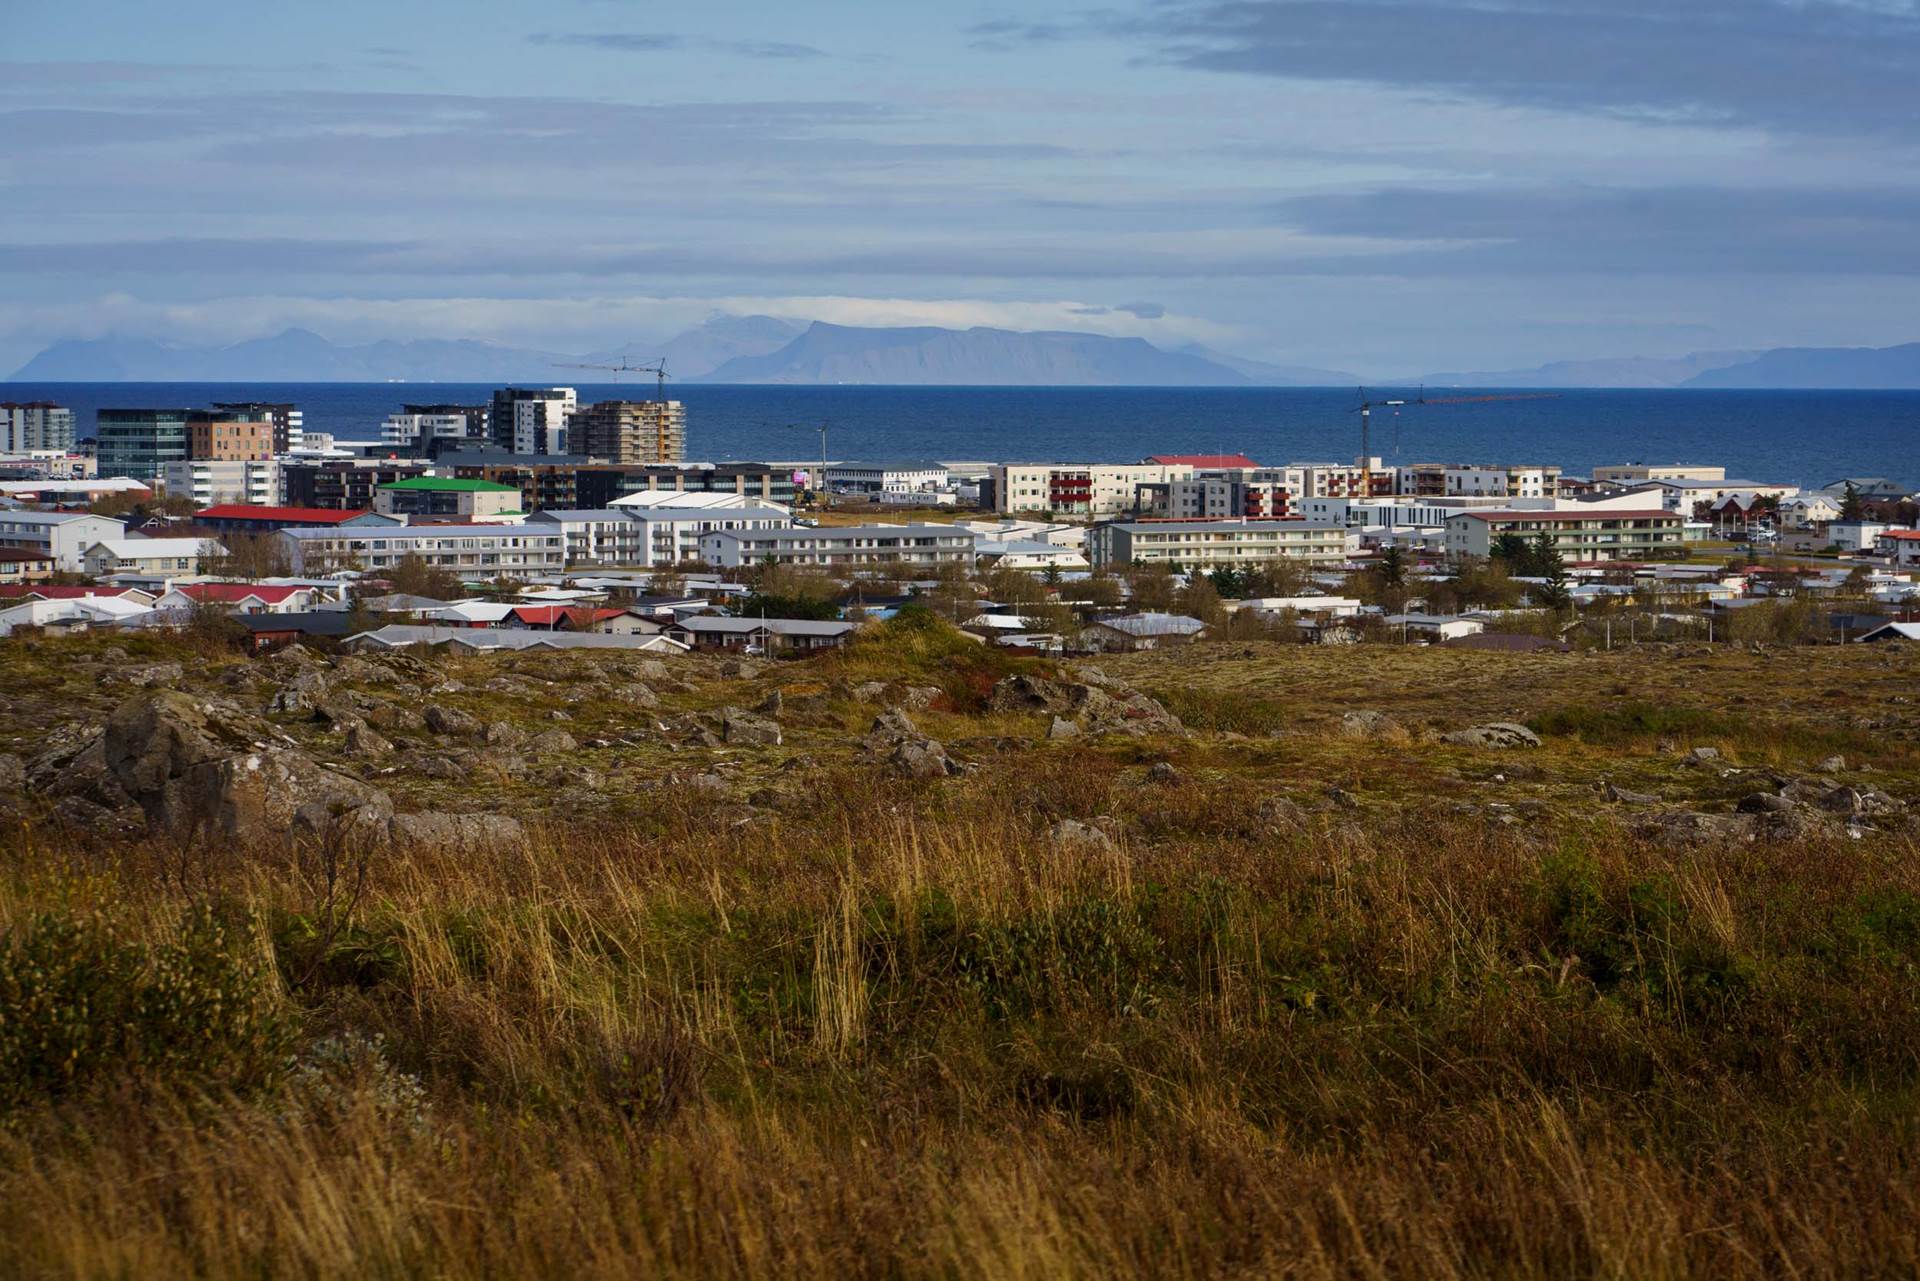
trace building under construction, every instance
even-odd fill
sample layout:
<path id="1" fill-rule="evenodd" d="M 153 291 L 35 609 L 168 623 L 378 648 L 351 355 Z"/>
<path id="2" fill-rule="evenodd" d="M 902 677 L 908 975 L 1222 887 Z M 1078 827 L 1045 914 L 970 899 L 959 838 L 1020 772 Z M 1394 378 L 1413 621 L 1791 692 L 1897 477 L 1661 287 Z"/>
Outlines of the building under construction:
<path id="1" fill-rule="evenodd" d="M 604 401 L 580 408 L 570 419 L 569 433 L 570 446 L 575 453 L 617 464 L 678 463 L 685 458 L 685 410 L 682 402 L 659 400 L 651 401 Z"/>

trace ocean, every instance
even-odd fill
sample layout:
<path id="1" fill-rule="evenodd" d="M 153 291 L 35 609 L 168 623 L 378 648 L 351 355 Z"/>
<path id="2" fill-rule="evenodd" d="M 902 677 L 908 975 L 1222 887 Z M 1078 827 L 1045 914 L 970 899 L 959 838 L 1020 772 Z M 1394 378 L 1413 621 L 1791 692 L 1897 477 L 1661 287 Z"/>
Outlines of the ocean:
<path id="1" fill-rule="evenodd" d="M 689 457 L 699 461 L 817 459 L 823 423 L 830 458 L 873 461 L 944 460 L 1128 462 L 1156 453 L 1243 453 L 1263 463 L 1349 460 L 1359 453 L 1358 397 L 1352 388 L 1036 388 L 686 385 L 669 391 L 687 404 Z M 1636 462 L 1724 464 L 1730 477 L 1807 487 L 1849 476 L 1884 476 L 1920 488 L 1920 391 L 1567 390 L 1551 398 L 1375 411 L 1372 451 L 1391 461 L 1547 463 L 1579 475 L 1598 465 Z M 0 400 L 49 399 L 75 408 L 81 435 L 88 435 L 99 407 L 202 406 L 214 400 L 292 402 L 304 409 L 306 427 L 348 440 L 378 440 L 381 419 L 405 402 L 483 403 L 493 388 L 488 384 L 194 383 L 12 383 L 0 383 Z M 575 384 L 583 401 L 652 395 L 653 386 Z M 1451 388 L 1435 396 L 1477 394 Z"/>

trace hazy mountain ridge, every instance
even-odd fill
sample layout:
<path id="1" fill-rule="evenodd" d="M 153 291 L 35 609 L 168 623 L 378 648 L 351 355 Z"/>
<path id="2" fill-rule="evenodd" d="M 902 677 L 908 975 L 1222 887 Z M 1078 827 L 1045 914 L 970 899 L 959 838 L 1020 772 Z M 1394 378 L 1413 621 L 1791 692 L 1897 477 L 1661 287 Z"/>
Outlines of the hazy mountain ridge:
<path id="1" fill-rule="evenodd" d="M 1892 390 L 1920 388 L 1920 342 L 1881 348 L 1780 348 L 1761 353 L 1742 364 L 1706 371 L 1682 384 L 1689 388 L 1730 389 L 1734 388 Z"/>
<path id="2" fill-rule="evenodd" d="M 699 381 L 724 383 L 923 385 L 1043 385 L 1078 386 L 1173 385 L 1244 386 L 1251 381 L 1241 373 L 1195 355 L 1165 351 L 1141 339 L 1062 331 L 1019 332 L 981 327 L 960 331 L 932 327 L 858 328 L 815 322 L 804 333 L 774 353 L 731 360 Z"/>
<path id="3" fill-rule="evenodd" d="M 1678 358 L 1632 357 L 1558 361 L 1528 369 L 1432 373 L 1395 381 L 1445 387 L 1582 388 L 1675 388 L 1705 372 L 1746 363 L 1762 353 L 1751 351 L 1697 352 Z"/>

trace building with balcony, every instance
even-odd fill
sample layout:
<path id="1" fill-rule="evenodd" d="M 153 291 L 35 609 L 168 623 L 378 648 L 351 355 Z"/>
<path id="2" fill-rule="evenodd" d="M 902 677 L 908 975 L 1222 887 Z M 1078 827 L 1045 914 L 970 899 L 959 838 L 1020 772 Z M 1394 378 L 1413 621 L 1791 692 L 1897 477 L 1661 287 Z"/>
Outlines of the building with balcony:
<path id="1" fill-rule="evenodd" d="M 1488 557 L 1502 536 L 1513 535 L 1531 542 L 1544 535 L 1566 561 L 1575 562 L 1676 558 L 1684 555 L 1685 516 L 1658 508 L 1641 509 L 1582 511 L 1527 510 L 1486 510 L 1462 512 L 1447 519 L 1445 543 L 1448 554 Z"/>
<path id="2" fill-rule="evenodd" d="M 914 524 L 714 531 L 699 539 L 700 559 L 717 568 L 738 568 L 769 563 L 851 570 L 896 566 L 935 568 L 950 564 L 970 568 L 974 558 L 974 537 L 969 531 L 948 525 Z"/>
<path id="3" fill-rule="evenodd" d="M 488 417 L 488 431 L 495 448 L 520 455 L 562 455 L 568 452 L 568 423 L 578 407 L 575 389 L 564 387 L 540 388 L 507 387 L 494 392 Z"/>
<path id="4" fill-rule="evenodd" d="M 44 400 L 24 403 L 0 402 L 0 454 L 28 454 L 39 452 L 65 454 L 73 449 L 75 440 L 75 416 L 71 409 Z"/>
<path id="5" fill-rule="evenodd" d="M 502 577 L 516 578 L 560 572 L 565 566 L 564 535 L 551 526 L 483 525 L 432 525 L 379 528 L 301 528 L 281 530 L 276 536 L 287 545 L 293 575 L 304 576 L 353 567 L 376 575 L 411 556 L 475 582 Z"/>
<path id="6" fill-rule="evenodd" d="M 1087 560 L 1095 567 L 1119 567 L 1137 563 L 1173 565 L 1183 570 L 1246 567 L 1277 560 L 1302 560 L 1321 563 L 1342 561 L 1347 553 L 1347 532 L 1344 526 L 1289 520 L 1170 520 L 1166 521 L 1112 522 L 1095 525 L 1087 533 Z"/>
<path id="7" fill-rule="evenodd" d="M 616 464 L 652 464 L 677 463 L 685 457 L 686 417 L 682 401 L 656 401 L 602 401 L 579 409 L 569 419 L 569 439 L 575 452 Z"/>
<path id="8" fill-rule="evenodd" d="M 271 427 L 271 453 L 281 454 L 303 447 L 305 440 L 303 412 L 295 404 L 263 402 L 213 402 L 213 409 L 255 417 L 265 417 Z"/>
<path id="9" fill-rule="evenodd" d="M 374 510 L 382 515 L 404 517 L 414 521 L 427 520 L 461 521 L 467 523 L 482 522 L 516 516 L 522 511 L 521 491 L 513 486 L 486 480 L 436 476 L 414 476 L 382 484 L 374 490 Z"/>
<path id="10" fill-rule="evenodd" d="M 160 489 L 169 496 L 185 497 L 202 506 L 224 503 L 268 504 L 277 502 L 280 492 L 280 463 L 275 459 L 223 460 L 191 458 L 167 462 L 162 468 L 159 480 Z"/>

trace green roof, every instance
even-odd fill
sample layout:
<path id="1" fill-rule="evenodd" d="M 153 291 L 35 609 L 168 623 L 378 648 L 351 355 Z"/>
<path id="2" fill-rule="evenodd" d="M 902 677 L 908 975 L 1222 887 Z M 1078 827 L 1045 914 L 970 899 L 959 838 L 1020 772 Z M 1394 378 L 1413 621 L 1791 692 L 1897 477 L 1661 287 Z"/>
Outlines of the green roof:
<path id="1" fill-rule="evenodd" d="M 518 492 L 517 487 L 479 479 L 466 479 L 420 476 L 384 484 L 376 487 L 383 490 L 431 491 L 439 492 Z"/>

